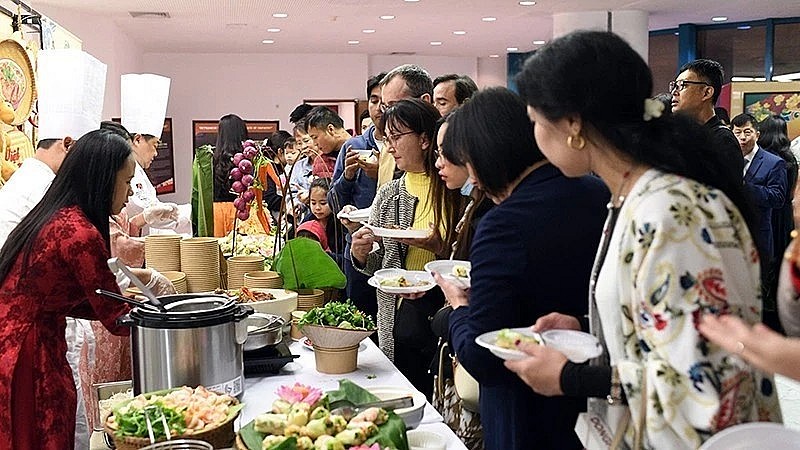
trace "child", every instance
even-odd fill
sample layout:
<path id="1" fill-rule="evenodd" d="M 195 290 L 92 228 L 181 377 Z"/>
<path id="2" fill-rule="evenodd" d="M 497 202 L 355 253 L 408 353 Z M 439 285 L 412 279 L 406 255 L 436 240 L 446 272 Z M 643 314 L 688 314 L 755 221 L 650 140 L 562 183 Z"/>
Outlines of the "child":
<path id="1" fill-rule="evenodd" d="M 313 217 L 298 227 L 297 236 L 305 236 L 320 241 L 323 248 L 341 267 L 345 233 L 337 219 L 332 216 L 332 212 L 327 200 L 327 196 L 331 182 L 329 178 L 318 178 L 312 182 L 309 191 L 309 206 Z"/>
<path id="2" fill-rule="evenodd" d="M 300 149 L 297 145 L 294 136 L 285 141 L 284 146 L 282 150 L 284 169 L 285 176 L 288 176 L 295 162 L 298 158 L 300 154 Z"/>

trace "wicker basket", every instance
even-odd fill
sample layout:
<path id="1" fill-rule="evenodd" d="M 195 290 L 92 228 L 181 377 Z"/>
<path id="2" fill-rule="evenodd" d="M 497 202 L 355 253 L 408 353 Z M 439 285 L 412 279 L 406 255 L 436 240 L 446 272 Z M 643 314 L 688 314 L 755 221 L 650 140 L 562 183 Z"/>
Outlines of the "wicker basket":
<path id="1" fill-rule="evenodd" d="M 218 426 L 199 433 L 187 434 L 176 436 L 172 436 L 173 439 L 186 439 L 197 440 L 207 442 L 215 448 L 227 448 L 232 446 L 236 435 L 234 431 L 234 423 L 239 414 L 238 412 L 236 415 L 232 416 Z M 115 436 L 115 430 L 109 427 L 106 422 L 104 430 L 110 436 L 114 443 L 116 449 L 121 450 L 138 450 L 153 444 L 149 438 L 133 437 L 119 437 Z M 236 406 L 239 402 L 234 397 L 234 401 L 230 406 Z M 162 437 L 155 442 L 161 442 L 166 441 L 166 438 Z"/>

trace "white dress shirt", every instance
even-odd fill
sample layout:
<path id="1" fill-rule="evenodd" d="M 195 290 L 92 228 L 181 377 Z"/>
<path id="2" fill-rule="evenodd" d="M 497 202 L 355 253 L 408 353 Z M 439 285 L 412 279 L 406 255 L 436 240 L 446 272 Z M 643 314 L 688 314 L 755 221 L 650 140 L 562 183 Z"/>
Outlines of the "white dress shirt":
<path id="1" fill-rule="evenodd" d="M 53 181 L 55 174 L 49 166 L 35 158 L 28 158 L 0 190 L 0 248 L 4 244 L 10 234 L 14 229 L 41 200 Z"/>
<path id="2" fill-rule="evenodd" d="M 748 172 L 749 168 L 759 149 L 760 148 L 756 145 L 755 145 L 752 151 L 746 155 L 744 157 L 745 161 L 745 165 L 743 171 L 743 177 Z"/>

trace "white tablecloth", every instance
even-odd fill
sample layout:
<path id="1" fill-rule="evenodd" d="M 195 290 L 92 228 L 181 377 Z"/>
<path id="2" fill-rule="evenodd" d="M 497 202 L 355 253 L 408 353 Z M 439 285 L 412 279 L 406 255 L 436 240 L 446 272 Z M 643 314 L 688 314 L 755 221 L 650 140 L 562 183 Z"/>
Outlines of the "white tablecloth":
<path id="1" fill-rule="evenodd" d="M 277 398 L 276 391 L 282 385 L 290 385 L 296 382 L 320 388 L 324 391 L 337 389 L 339 379 L 347 379 L 365 388 L 377 386 L 407 387 L 413 389 L 413 385 L 407 380 L 370 339 L 364 339 L 359 350 L 357 370 L 348 374 L 334 375 L 320 373 L 316 371 L 313 351 L 304 347 L 298 342 L 293 342 L 290 346 L 291 353 L 301 356 L 288 364 L 276 375 L 247 378 L 245 384 L 245 392 L 242 400 L 245 405 L 242 411 L 240 424 L 245 424 L 253 420 L 256 416 L 269 410 L 273 401 Z M 425 408 L 422 422 L 417 429 L 436 432 L 447 438 L 447 450 L 466 450 L 465 446 L 444 422 L 442 416 L 428 403 Z"/>

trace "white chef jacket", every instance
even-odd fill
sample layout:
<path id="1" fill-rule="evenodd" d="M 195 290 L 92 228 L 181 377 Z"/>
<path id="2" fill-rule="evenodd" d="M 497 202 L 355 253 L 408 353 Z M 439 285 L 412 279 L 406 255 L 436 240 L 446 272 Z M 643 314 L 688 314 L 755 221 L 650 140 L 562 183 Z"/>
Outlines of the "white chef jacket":
<path id="1" fill-rule="evenodd" d="M 159 202 L 155 188 L 150 181 L 143 167 L 137 161 L 134 175 L 131 181 L 131 186 L 133 193 L 129 198 L 126 207 L 129 219 L 142 212 L 146 208 Z"/>
<path id="2" fill-rule="evenodd" d="M 35 158 L 28 158 L 0 190 L 0 248 L 4 244 L 10 234 L 16 227 L 41 200 L 55 178 L 55 174 L 49 166 Z"/>

